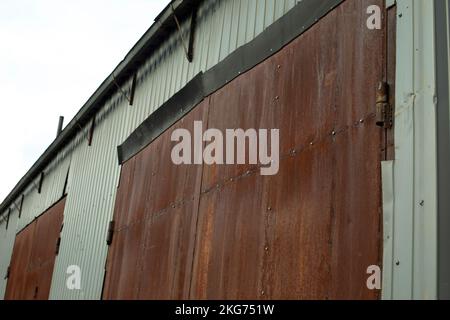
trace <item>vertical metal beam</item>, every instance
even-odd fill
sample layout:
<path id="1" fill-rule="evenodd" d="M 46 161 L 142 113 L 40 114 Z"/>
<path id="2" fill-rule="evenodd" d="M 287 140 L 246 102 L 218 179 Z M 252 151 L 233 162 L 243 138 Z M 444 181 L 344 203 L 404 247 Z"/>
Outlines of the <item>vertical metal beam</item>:
<path id="1" fill-rule="evenodd" d="M 58 137 L 62 131 L 64 121 L 64 117 L 62 116 L 60 116 L 59 119 L 57 130 L 56 138 L 57 137 Z"/>
<path id="2" fill-rule="evenodd" d="M 95 127 L 95 122 L 96 118 L 95 115 L 92 119 L 90 128 L 88 138 L 88 146 L 91 146 L 92 144 L 94 131 Z"/>
<path id="3" fill-rule="evenodd" d="M 449 195 L 450 185 L 450 131 L 449 124 L 450 120 L 449 89 L 449 51 L 448 49 L 450 8 L 448 4 L 447 0 L 435 0 L 435 7 L 436 60 L 437 80 L 437 127 L 438 159 L 438 297 L 441 299 L 450 299 L 450 199 Z"/>
<path id="4" fill-rule="evenodd" d="M 20 220 L 21 216 L 23 207 L 24 199 L 24 194 L 22 194 L 21 199 L 19 211 L 18 217 Z"/>
<path id="5" fill-rule="evenodd" d="M 70 164 L 69 167 L 68 167 L 66 175 L 63 189 L 62 196 L 63 197 L 65 196 L 67 192 L 67 188 L 69 176 L 70 170 Z"/>
<path id="6" fill-rule="evenodd" d="M 188 52 L 187 57 L 188 57 L 188 61 L 191 62 L 193 61 L 194 48 L 195 34 L 197 22 L 198 8 L 198 4 L 197 4 L 193 7 L 191 15 L 190 31 L 188 48 Z"/>
<path id="7" fill-rule="evenodd" d="M 44 172 L 41 172 L 39 181 L 38 190 L 38 194 L 40 194 L 41 193 L 43 184 L 44 176 L 45 175 Z"/>
<path id="8" fill-rule="evenodd" d="M 397 61 L 396 84 L 395 139 L 394 183 L 393 249 L 392 299 L 435 299 L 437 295 L 437 173 L 436 112 L 435 101 L 436 95 L 434 21 L 434 1 L 397 0 Z"/>
<path id="9" fill-rule="evenodd" d="M 8 211 L 6 223 L 6 230 L 8 229 L 9 225 L 10 216 L 11 212 L 11 208 L 9 208 Z"/>
<path id="10" fill-rule="evenodd" d="M 138 72 L 134 73 L 131 86 L 130 93 L 129 105 L 132 106 L 134 101 L 135 92 L 136 86 L 137 77 L 137 73 Z"/>

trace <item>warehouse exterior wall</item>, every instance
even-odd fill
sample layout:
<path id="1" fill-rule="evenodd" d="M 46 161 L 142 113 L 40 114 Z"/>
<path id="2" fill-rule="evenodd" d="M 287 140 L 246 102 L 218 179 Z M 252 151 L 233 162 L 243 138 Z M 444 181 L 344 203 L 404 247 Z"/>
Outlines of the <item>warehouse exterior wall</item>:
<path id="1" fill-rule="evenodd" d="M 133 106 L 128 106 L 128 101 L 118 91 L 96 116 L 96 123 L 92 146 L 86 145 L 89 127 L 85 127 L 81 133 L 60 153 L 46 170 L 41 192 L 37 192 L 39 177 L 26 189 L 22 215 L 17 224 L 16 233 L 22 229 L 62 197 L 68 169 L 70 165 L 69 179 L 66 188 L 68 192 L 60 252 L 56 261 L 50 297 L 54 299 L 100 299 L 107 247 L 105 242 L 108 223 L 112 216 L 113 206 L 120 168 L 117 162 L 116 147 L 149 115 L 197 74 L 210 68 L 240 46 L 251 40 L 295 5 L 296 0 L 270 0 L 266 1 L 250 0 L 215 0 L 204 2 L 199 9 L 194 49 L 194 57 L 192 64 L 188 62 L 178 34 L 173 34 L 142 66 L 138 71 L 137 84 Z M 82 271 L 82 289 L 70 291 L 66 288 L 67 268 L 71 265 L 79 265 Z M 12 247 L 15 238 L 10 235 L 4 246 Z M 183 23 L 182 28 L 186 38 L 188 30 L 188 23 Z M 129 93 L 131 85 L 131 81 L 121 89 Z M 6 249 L 4 255 L 2 249 L 2 257 L 10 256 Z"/>
<path id="2" fill-rule="evenodd" d="M 112 218 L 116 189 L 120 173 L 117 157 L 116 147 L 145 119 L 199 72 L 208 70 L 240 46 L 251 40 L 295 5 L 297 0 L 212 0 L 203 2 L 200 8 L 194 47 L 194 58 L 192 63 L 188 62 L 178 34 L 174 34 L 142 64 L 138 71 L 134 105 L 129 106 L 127 101 L 120 92 L 116 92 L 96 115 L 94 136 L 92 146 L 87 145 L 89 126 L 85 127 L 55 158 L 45 170 L 45 177 L 41 193 L 37 192 L 38 178 L 25 190 L 22 212 L 19 220 L 20 196 L 12 204 L 8 231 L 5 227 L 7 212 L 0 212 L 0 298 L 3 298 L 6 285 L 5 275 L 10 261 L 15 235 L 42 213 L 61 198 L 65 183 L 67 196 L 60 252 L 56 260 L 50 295 L 50 299 L 99 299 L 101 295 L 107 247 L 105 242 L 108 223 Z M 403 15 L 398 19 L 397 40 L 398 49 L 397 84 L 396 99 L 399 103 L 396 115 L 396 160 L 392 163 L 391 172 L 393 187 L 393 220 L 387 222 L 391 241 L 385 240 L 385 257 L 391 265 L 383 280 L 391 286 L 382 293 L 384 298 L 436 298 L 436 247 L 436 200 L 433 195 L 436 182 L 434 162 L 424 155 L 436 155 L 434 131 L 435 124 L 434 113 L 428 108 L 434 105 L 435 82 L 434 49 L 432 24 L 433 20 L 432 10 L 434 1 L 397 0 L 398 13 Z M 70 290 L 66 288 L 67 269 L 71 265 L 79 265 L 82 271 L 82 290 Z M 125 92 L 130 92 L 131 80 L 122 87 Z M 186 36 L 188 31 L 188 23 L 183 23 L 182 28 Z M 396 267 L 396 261 L 401 258 L 401 264 Z M 66 184 L 67 171 L 70 166 L 68 179 Z"/>
<path id="3" fill-rule="evenodd" d="M 7 214 L 0 222 L 0 299 L 3 299 L 5 294 L 7 281 L 6 277 L 12 254 L 15 237 L 16 236 L 18 216 L 18 210 L 14 208 L 11 212 L 8 224 L 8 228 L 6 228 L 7 221 Z"/>

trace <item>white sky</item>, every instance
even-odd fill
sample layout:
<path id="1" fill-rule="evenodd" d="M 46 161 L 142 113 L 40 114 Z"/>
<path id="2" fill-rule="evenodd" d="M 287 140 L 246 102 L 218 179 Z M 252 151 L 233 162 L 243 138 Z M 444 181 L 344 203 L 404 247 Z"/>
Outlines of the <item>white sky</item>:
<path id="1" fill-rule="evenodd" d="M 0 0 L 0 203 L 6 197 L 16 184 L 55 138 L 59 115 L 65 116 L 65 126 L 150 26 L 154 19 L 167 4 L 168 0 Z"/>

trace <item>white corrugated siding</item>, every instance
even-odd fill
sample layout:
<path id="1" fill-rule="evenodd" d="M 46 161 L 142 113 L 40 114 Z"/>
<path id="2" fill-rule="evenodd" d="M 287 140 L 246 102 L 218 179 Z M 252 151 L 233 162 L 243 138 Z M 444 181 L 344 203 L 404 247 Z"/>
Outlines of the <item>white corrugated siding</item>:
<path id="1" fill-rule="evenodd" d="M 402 18 L 397 20 L 397 56 L 396 89 L 395 138 L 395 158 L 392 169 L 393 187 L 392 203 L 393 210 L 391 219 L 385 222 L 384 228 L 383 299 L 437 299 L 437 247 L 437 234 L 438 220 L 437 216 L 436 121 L 436 84 L 435 61 L 434 16 L 434 1 L 397 0 L 397 15 Z"/>
<path id="2" fill-rule="evenodd" d="M 96 125 L 92 147 L 87 145 L 87 126 L 61 153 L 45 171 L 46 175 L 41 194 L 37 193 L 36 186 L 38 181 L 27 189 L 22 216 L 18 223 L 19 230 L 61 198 L 67 171 L 70 165 L 68 193 L 64 215 L 64 225 L 60 250 L 56 262 L 50 295 L 50 299 L 99 299 L 101 295 L 105 262 L 107 253 L 106 238 L 108 223 L 112 219 L 117 184 L 120 172 L 117 157 L 117 148 L 129 135 L 132 131 L 169 98 L 201 71 L 206 71 L 222 60 L 237 48 L 248 42 L 294 6 L 299 1 L 293 0 L 214 0 L 206 2 L 200 7 L 194 46 L 194 58 L 192 64 L 186 59 L 184 50 L 176 33 L 171 36 L 139 69 L 134 105 L 128 107 L 128 102 L 117 92 L 96 117 Z M 80 266 L 82 273 L 82 290 L 70 290 L 66 289 L 67 269 L 71 264 Z M 14 237 L 10 236 L 1 249 L 1 255 L 8 263 Z M 188 22 L 181 26 L 187 40 Z M 124 90 L 128 91 L 131 83 L 127 83 Z"/>
<path id="3" fill-rule="evenodd" d="M 18 210 L 16 209 L 11 211 L 9 220 L 8 229 L 6 229 L 6 215 L 4 220 L 0 224 L 0 287 L 0 299 L 3 299 L 5 293 L 7 281 L 5 278 L 10 261 L 12 253 L 16 231 L 17 230 Z"/>

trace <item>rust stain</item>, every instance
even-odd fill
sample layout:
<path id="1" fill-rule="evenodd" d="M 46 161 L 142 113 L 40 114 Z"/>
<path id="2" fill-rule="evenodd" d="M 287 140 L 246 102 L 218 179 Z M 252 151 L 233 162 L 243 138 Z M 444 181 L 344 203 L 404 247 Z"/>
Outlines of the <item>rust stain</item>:
<path id="1" fill-rule="evenodd" d="M 109 252 L 104 299 L 288 299 L 378 299 L 378 292 L 366 289 L 367 267 L 380 263 L 381 182 L 380 167 L 383 134 L 375 125 L 374 108 L 376 84 L 383 78 L 385 33 L 366 29 L 365 10 L 371 4 L 384 5 L 382 0 L 348 0 L 275 55 L 234 80 L 212 95 L 135 157 L 124 164 L 114 214 L 119 226 Z M 280 129 L 280 169 L 276 176 L 261 176 L 255 165 L 173 165 L 170 158 L 171 146 L 170 133 L 177 128 L 193 129 L 193 121 L 200 119 L 209 127 L 221 130 L 239 128 Z"/>

